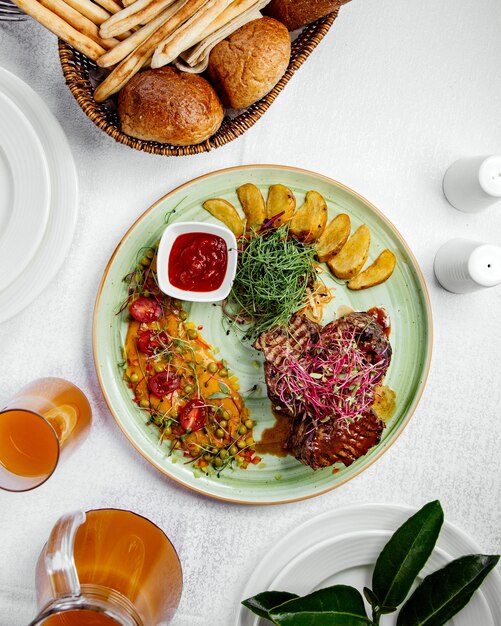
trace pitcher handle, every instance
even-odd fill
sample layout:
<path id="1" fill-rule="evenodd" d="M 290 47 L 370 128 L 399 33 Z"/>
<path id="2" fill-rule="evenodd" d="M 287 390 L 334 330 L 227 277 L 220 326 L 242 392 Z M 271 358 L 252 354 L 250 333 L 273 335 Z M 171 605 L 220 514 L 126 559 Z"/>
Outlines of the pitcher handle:
<path id="1" fill-rule="evenodd" d="M 84 511 L 80 510 L 62 516 L 56 523 L 51 533 L 46 547 L 45 560 L 45 566 L 52 590 L 54 599 L 65 596 L 80 596 L 80 584 L 74 560 L 74 543 L 77 530 L 86 521 L 86 515 Z"/>

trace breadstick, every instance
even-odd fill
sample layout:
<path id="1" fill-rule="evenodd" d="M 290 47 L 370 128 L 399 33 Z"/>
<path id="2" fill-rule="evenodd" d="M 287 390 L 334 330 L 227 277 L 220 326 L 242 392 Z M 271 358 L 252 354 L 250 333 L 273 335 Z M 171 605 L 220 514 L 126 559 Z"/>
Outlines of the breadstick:
<path id="1" fill-rule="evenodd" d="M 89 19 L 98 26 L 109 18 L 112 15 L 107 11 L 90 0 L 65 0 L 67 4 L 68 4 L 77 11 Z M 124 39 L 132 33 L 129 31 L 116 38 L 118 39 Z"/>
<path id="2" fill-rule="evenodd" d="M 118 13 L 112 16 L 101 25 L 100 31 L 100 35 L 106 38 L 118 35 L 131 28 L 139 24 L 146 24 L 153 18 L 166 8 L 173 4 L 174 0 L 136 0 L 133 5 L 123 9 Z"/>
<path id="3" fill-rule="evenodd" d="M 141 28 L 133 34 L 123 41 L 119 43 L 97 60 L 97 64 L 101 67 L 109 67 L 118 63 L 123 60 L 126 56 L 132 52 L 168 19 L 182 7 L 186 0 L 177 0 L 176 2 L 146 25 Z"/>
<path id="4" fill-rule="evenodd" d="M 194 73 L 201 73 L 207 69 L 210 53 L 217 44 L 245 24 L 261 17 L 260 10 L 267 4 L 269 0 L 233 0 L 229 7 L 218 16 L 204 31 L 200 36 L 200 42 L 186 50 L 173 62 L 179 70 Z"/>
<path id="5" fill-rule="evenodd" d="M 201 41 L 229 23 L 230 22 L 250 9 L 255 8 L 257 12 L 268 2 L 264 0 L 233 0 L 228 7 L 213 20 L 200 36 L 201 37 L 200 41 Z"/>
<path id="6" fill-rule="evenodd" d="M 113 14 L 123 10 L 123 7 L 119 4 L 113 0 L 95 0 L 95 2 L 109 12 Z"/>
<path id="7" fill-rule="evenodd" d="M 67 4 L 97 25 L 99 25 L 110 17 L 110 13 L 89 0 L 66 0 Z"/>
<path id="8" fill-rule="evenodd" d="M 85 35 L 82 34 L 75 29 L 58 16 L 43 6 L 36 0 L 14 0 L 15 4 L 27 14 L 44 26 L 53 33 L 86 56 L 95 61 L 106 52 L 104 48 Z"/>
<path id="9" fill-rule="evenodd" d="M 165 23 L 161 26 L 151 35 L 133 52 L 113 69 L 106 79 L 97 87 L 94 93 L 94 97 L 97 102 L 101 102 L 120 90 L 141 68 L 152 56 L 156 46 L 199 10 L 208 0 L 187 0 L 180 10 L 179 10 Z"/>
<path id="10" fill-rule="evenodd" d="M 38 0 L 42 5 L 65 21 L 71 26 L 103 47 L 108 49 L 113 47 L 120 42 L 116 39 L 111 39 L 103 40 L 99 35 L 99 29 L 94 23 L 67 4 L 64 0 Z"/>
<path id="11" fill-rule="evenodd" d="M 171 62 L 183 52 L 200 41 L 200 38 L 205 30 L 216 17 L 228 7 L 232 0 L 209 0 L 201 11 L 196 14 L 186 22 L 180 28 L 160 42 L 154 53 L 151 63 L 151 68 L 159 68 Z"/>

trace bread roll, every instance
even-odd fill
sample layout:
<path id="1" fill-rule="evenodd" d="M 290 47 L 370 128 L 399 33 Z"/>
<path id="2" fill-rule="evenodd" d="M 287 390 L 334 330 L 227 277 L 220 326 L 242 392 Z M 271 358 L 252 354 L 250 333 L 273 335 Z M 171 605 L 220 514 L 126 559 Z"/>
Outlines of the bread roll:
<path id="1" fill-rule="evenodd" d="M 262 11 L 267 15 L 277 19 L 285 25 L 289 31 L 293 31 L 314 21 L 330 13 L 350 0 L 272 0 Z"/>
<path id="2" fill-rule="evenodd" d="M 179 146 L 198 144 L 206 140 L 218 130 L 223 120 L 224 114 L 222 105 L 212 86 L 202 76 L 180 72 L 172 67 L 163 67 L 155 70 L 146 70 L 134 76 L 120 92 L 118 102 L 118 113 L 122 131 L 130 136 L 149 141 L 154 141 Z"/>
<path id="3" fill-rule="evenodd" d="M 263 17 L 252 21 L 238 29 L 234 33 L 214 47 L 210 55 L 208 70 L 210 78 L 225 105 L 237 109 L 246 108 L 263 97 L 273 88 L 283 75 L 289 63 L 291 51 L 291 44 L 288 32 L 284 25 L 270 17 Z"/>

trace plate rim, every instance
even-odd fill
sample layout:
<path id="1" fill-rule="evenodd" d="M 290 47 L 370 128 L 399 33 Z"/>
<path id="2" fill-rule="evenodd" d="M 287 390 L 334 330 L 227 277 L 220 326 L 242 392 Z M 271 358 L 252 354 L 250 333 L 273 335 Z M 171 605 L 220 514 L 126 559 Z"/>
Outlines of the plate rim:
<path id="1" fill-rule="evenodd" d="M 11 298 L 7 292 L 11 289 L 12 284 L 0 292 L 0 304 L 7 296 L 10 307 L 5 314 L 0 308 L 0 324 L 8 321 L 20 313 L 33 303 L 36 298 L 40 296 L 58 274 L 70 250 L 76 229 L 79 212 L 79 181 L 74 158 L 68 138 L 61 124 L 39 93 L 18 76 L 4 67 L 0 66 L 0 88 L 22 112 L 27 118 L 42 144 L 48 167 L 50 183 L 49 217 L 43 237 L 30 263 L 19 276 L 17 280 L 27 282 L 29 289 L 27 297 Z M 34 261 L 40 262 L 41 258 L 50 269 L 35 282 L 30 272 Z M 57 256 L 53 252 L 53 240 L 58 241 Z"/>
<path id="2" fill-rule="evenodd" d="M 35 243 L 27 254 L 23 254 L 24 259 L 21 270 L 17 269 L 6 284 L 0 285 L 0 293 L 6 289 L 19 278 L 34 258 L 43 241 L 50 217 L 52 194 L 52 184 L 47 156 L 39 135 L 25 112 L 9 95 L 0 89 L 0 111 L 2 107 L 2 102 L 6 103 L 7 110 L 10 107 L 23 127 L 22 131 L 29 135 L 29 152 L 33 152 L 34 158 L 38 162 L 40 178 L 38 182 L 38 189 L 33 191 L 32 179 L 27 187 L 30 194 L 37 193 L 42 185 L 41 196 L 37 196 L 35 213 L 41 215 L 41 223 L 33 239 Z M 18 220 L 24 228 L 26 220 L 23 210 L 24 206 L 19 204 L 19 199 L 15 190 L 14 212 L 17 206 L 23 216 Z M 4 240 L 8 239 L 13 235 L 9 231 L 12 226 L 12 218 L 8 221 L 6 230 L 0 237 L 0 243 Z M 30 164 L 23 164 L 32 173 L 33 159 Z M 17 142 L 19 131 L 19 123 L 15 132 Z M 9 162 L 11 169 L 13 164 Z"/>
<path id="3" fill-rule="evenodd" d="M 309 170 L 292 166 L 273 164 L 250 164 L 219 169 L 196 177 L 176 187 L 158 199 L 137 218 L 121 238 L 104 269 L 97 291 L 92 320 L 92 346 L 94 365 L 98 381 L 107 406 L 114 420 L 129 442 L 140 455 L 164 475 L 186 488 L 207 497 L 224 502 L 258 506 L 286 504 L 301 501 L 322 495 L 339 487 L 356 477 L 375 463 L 393 444 L 406 428 L 418 405 L 424 392 L 430 371 L 433 347 L 433 322 L 431 302 L 423 273 L 415 257 L 403 236 L 386 216 L 372 203 L 363 196 L 346 185 L 325 175 Z M 110 270 L 117 255 L 135 228 L 166 199 L 193 184 L 209 178 L 244 170 L 261 170 L 259 169 L 286 171 L 310 176 L 321 179 L 356 197 L 376 214 L 394 234 L 405 250 L 411 260 L 419 282 L 425 305 L 427 326 L 426 358 L 418 391 L 412 402 L 405 418 L 393 440 L 382 446 L 369 463 L 341 481 L 318 492 L 291 498 L 258 502 L 227 497 L 212 493 L 188 483 L 171 474 L 146 452 L 129 436 L 112 404 L 105 387 L 99 364 L 97 342 L 97 322 L 102 293 Z"/>

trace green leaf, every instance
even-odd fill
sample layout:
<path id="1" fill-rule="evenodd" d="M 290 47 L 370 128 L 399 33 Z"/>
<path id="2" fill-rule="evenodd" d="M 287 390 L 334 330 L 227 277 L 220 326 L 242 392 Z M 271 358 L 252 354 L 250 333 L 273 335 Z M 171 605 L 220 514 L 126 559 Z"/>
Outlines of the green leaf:
<path id="1" fill-rule="evenodd" d="M 467 604 L 490 571 L 496 566 L 500 557 L 496 555 L 469 555 L 454 560 L 443 568 L 426 577 L 404 605 L 399 614 L 396 626 L 441 626 L 446 623 Z"/>
<path id="2" fill-rule="evenodd" d="M 396 607 L 404 601 L 415 579 L 425 564 L 433 550 L 442 526 L 444 517 L 443 511 L 439 501 L 434 501 L 427 504 L 419 511 L 408 519 L 393 535 L 383 549 L 377 560 L 372 579 L 372 586 L 380 607 Z"/>
<path id="3" fill-rule="evenodd" d="M 278 591 L 267 591 L 242 601 L 242 604 L 257 615 L 266 619 L 271 620 L 269 616 L 269 611 L 274 608 L 288 601 L 299 597 L 295 594 Z"/>
<path id="4" fill-rule="evenodd" d="M 270 618 L 280 626 L 368 626 L 372 623 L 367 617 L 362 596 L 355 588 L 343 585 L 335 585 L 289 601 L 269 611 Z"/>
<path id="5" fill-rule="evenodd" d="M 381 606 L 383 607 L 379 607 L 378 612 L 381 615 L 390 614 L 396 611 L 397 609 L 397 607 Z"/>
<path id="6" fill-rule="evenodd" d="M 378 605 L 378 600 L 374 593 L 368 588 L 364 586 L 363 591 L 364 595 L 368 603 L 373 607 Z"/>
<path id="7" fill-rule="evenodd" d="M 375 622 L 376 626 L 379 624 L 379 619 L 381 615 L 389 614 L 395 612 L 397 609 L 397 607 L 380 606 L 377 598 L 373 591 L 366 587 L 363 587 L 363 592 L 366 599 L 372 609 L 372 615 Z"/>
<path id="8" fill-rule="evenodd" d="M 368 619 L 343 613 L 327 611 L 329 612 L 309 612 L 288 614 L 284 614 L 274 618 L 274 623 L 280 626 L 373 626 L 374 623 Z"/>

